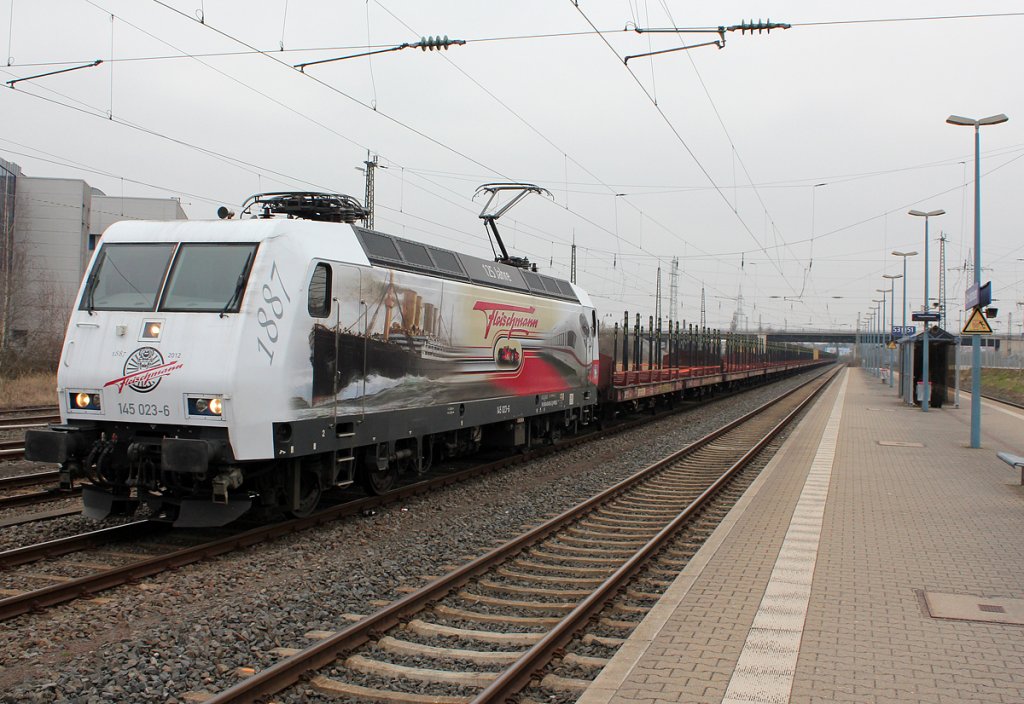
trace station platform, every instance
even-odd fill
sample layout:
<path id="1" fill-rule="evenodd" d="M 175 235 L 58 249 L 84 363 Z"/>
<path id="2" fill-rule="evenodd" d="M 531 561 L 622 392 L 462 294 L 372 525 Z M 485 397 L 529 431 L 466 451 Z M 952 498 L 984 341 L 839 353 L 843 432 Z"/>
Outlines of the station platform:
<path id="1" fill-rule="evenodd" d="M 982 449 L 969 449 L 970 397 L 927 412 L 903 404 L 888 386 L 858 367 L 844 370 L 809 411 L 758 478 L 578 702 L 582 704 L 695 702 L 762 703 L 855 702 L 859 703 L 1024 702 L 1024 492 L 1018 471 L 998 460 L 997 450 L 1024 454 L 1024 412 L 997 410 L 986 401 L 982 410 Z"/>

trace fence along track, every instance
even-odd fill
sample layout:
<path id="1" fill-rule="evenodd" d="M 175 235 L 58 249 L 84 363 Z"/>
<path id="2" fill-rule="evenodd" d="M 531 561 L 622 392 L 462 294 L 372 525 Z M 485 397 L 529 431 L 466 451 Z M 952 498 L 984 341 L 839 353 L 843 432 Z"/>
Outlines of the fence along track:
<path id="1" fill-rule="evenodd" d="M 835 373 L 820 376 L 783 397 L 760 408 L 502 546 L 301 651 L 286 651 L 287 658 L 207 700 L 211 704 L 248 702 L 280 691 L 311 672 L 329 665 L 346 677 L 346 682 L 317 674 L 309 683 L 323 693 L 377 701 L 436 702 L 442 703 L 503 701 L 524 687 L 551 659 L 681 527 L 685 525 L 834 377 Z M 452 638 L 460 647 L 446 648 L 422 642 L 434 638 Z M 437 665 L 425 668 L 421 662 L 428 658 Z M 366 653 L 351 651 L 367 643 Z"/>

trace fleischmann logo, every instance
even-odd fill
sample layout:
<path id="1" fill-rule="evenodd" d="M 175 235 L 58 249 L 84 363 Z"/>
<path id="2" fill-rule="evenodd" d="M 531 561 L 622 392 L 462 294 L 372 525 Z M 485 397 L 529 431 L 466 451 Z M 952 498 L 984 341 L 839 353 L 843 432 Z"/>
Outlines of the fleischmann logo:
<path id="1" fill-rule="evenodd" d="M 181 368 L 184 364 L 179 361 L 165 363 L 161 354 L 155 347 L 143 347 L 136 350 L 127 358 L 123 370 L 124 376 L 107 382 L 104 387 L 116 385 L 120 394 L 126 386 L 140 393 L 147 393 L 156 388 L 163 377 Z"/>
<path id="2" fill-rule="evenodd" d="M 507 331 L 535 331 L 539 325 L 535 307 L 525 307 L 506 304 L 477 301 L 472 309 L 483 312 L 486 317 L 486 326 L 483 338 L 488 339 L 492 327 Z"/>

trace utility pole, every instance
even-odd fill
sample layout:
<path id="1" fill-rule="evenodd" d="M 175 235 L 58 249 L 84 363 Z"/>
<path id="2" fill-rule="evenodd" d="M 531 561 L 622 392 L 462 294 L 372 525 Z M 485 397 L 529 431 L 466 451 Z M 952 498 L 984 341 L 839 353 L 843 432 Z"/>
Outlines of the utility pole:
<path id="1" fill-rule="evenodd" d="M 678 257 L 673 257 L 671 264 L 670 275 L 670 292 L 669 296 L 670 318 L 678 320 L 680 311 L 678 297 L 678 287 L 679 261 Z"/>
<path id="2" fill-rule="evenodd" d="M 947 238 L 944 233 L 940 231 L 940 257 L 939 280 L 939 292 L 940 312 L 942 316 L 943 327 L 947 327 L 946 314 L 947 310 L 946 299 L 947 286 L 946 259 L 945 255 Z"/>
<path id="3" fill-rule="evenodd" d="M 656 288 L 657 286 L 656 295 L 656 299 L 655 318 L 660 322 L 662 318 L 662 304 L 661 281 L 661 267 L 659 263 L 657 270 Z"/>
<path id="4" fill-rule="evenodd" d="M 370 153 L 368 150 L 367 155 L 367 161 L 361 163 L 367 164 L 367 191 L 365 199 L 361 202 L 367 207 L 367 216 L 364 221 L 368 230 L 374 229 L 374 170 L 377 169 L 377 155 L 374 155 L 373 161 L 370 158 Z"/>
<path id="5" fill-rule="evenodd" d="M 702 329 L 706 327 L 706 309 L 705 290 L 703 284 L 701 290 L 700 315 L 700 324 Z"/>
<path id="6" fill-rule="evenodd" d="M 576 264 L 577 260 L 576 255 L 577 250 L 574 235 L 573 236 L 573 242 L 571 246 L 571 254 L 570 277 L 570 282 L 575 284 L 577 279 L 576 278 L 577 269 L 576 268 Z"/>

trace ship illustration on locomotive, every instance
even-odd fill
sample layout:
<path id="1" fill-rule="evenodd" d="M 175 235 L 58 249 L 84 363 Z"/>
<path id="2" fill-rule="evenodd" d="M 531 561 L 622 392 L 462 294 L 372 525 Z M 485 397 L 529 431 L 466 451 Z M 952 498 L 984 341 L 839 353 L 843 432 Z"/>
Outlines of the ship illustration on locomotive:
<path id="1" fill-rule="evenodd" d="M 366 211 L 350 196 L 318 193 L 271 193 L 250 197 L 237 220 L 223 207 L 220 221 L 118 222 L 106 230 L 84 278 L 68 326 L 57 374 L 61 424 L 26 433 L 26 458 L 59 464 L 63 487 L 83 478 L 84 514 L 94 518 L 133 512 L 143 502 L 177 527 L 224 526 L 256 506 L 302 516 L 314 511 L 324 490 L 359 483 L 372 493 L 385 493 L 401 476 L 425 473 L 435 461 L 473 453 L 485 447 L 516 449 L 553 441 L 621 407 L 636 408 L 812 364 L 805 351 L 789 355 L 769 350 L 763 340 L 727 343 L 709 334 L 671 335 L 655 349 L 651 327 L 644 337 L 638 315 L 634 332 L 599 331 L 597 313 L 587 293 L 573 283 L 537 272 L 525 259 L 508 255 L 494 221 L 527 194 L 545 192 L 530 184 L 487 184 L 478 191 L 489 196 L 481 216 L 500 253 L 491 261 L 357 226 Z"/>
<path id="2" fill-rule="evenodd" d="M 347 196 L 311 192 L 254 195 L 243 209 L 253 217 L 215 221 L 119 222 L 106 230 L 81 287 L 68 328 L 58 374 L 62 424 L 27 434 L 25 455 L 34 460 L 60 463 L 63 484 L 82 478 L 86 514 L 95 518 L 126 511 L 145 501 L 179 526 L 222 525 L 256 506 L 280 507 L 298 516 L 312 512 L 324 489 L 361 481 L 372 493 L 388 490 L 402 472 L 422 473 L 436 460 L 474 452 L 484 446 L 525 446 L 591 421 L 597 398 L 596 313 L 587 295 L 576 286 L 505 261 L 490 261 L 369 230 L 352 224 L 365 214 L 358 202 Z"/>

